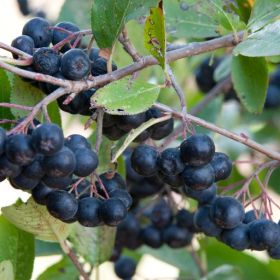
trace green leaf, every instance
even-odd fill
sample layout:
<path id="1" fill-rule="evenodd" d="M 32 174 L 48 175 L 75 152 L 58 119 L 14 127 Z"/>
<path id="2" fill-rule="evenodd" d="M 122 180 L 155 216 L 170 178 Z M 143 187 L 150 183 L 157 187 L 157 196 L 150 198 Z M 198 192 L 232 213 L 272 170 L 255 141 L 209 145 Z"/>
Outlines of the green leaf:
<path id="1" fill-rule="evenodd" d="M 198 38 L 215 37 L 219 35 L 217 31 L 218 24 L 209 14 L 205 14 L 201 7 L 206 4 L 208 8 L 208 4 L 207 1 L 199 1 L 195 4 L 192 0 L 185 1 L 171 0 L 164 3 L 166 14 L 166 24 L 168 33 L 173 36 L 178 38 L 187 37 Z"/>
<path id="2" fill-rule="evenodd" d="M 53 124 L 54 123 L 55 123 L 61 127 L 62 125 L 60 111 L 57 103 L 55 102 L 53 102 L 47 106 L 48 113 Z"/>
<path id="3" fill-rule="evenodd" d="M 146 19 L 144 27 L 144 41 L 146 49 L 158 60 L 160 66 L 164 69 L 166 64 L 166 44 L 165 25 L 165 21 L 163 9 L 163 4 L 160 0 L 159 6 L 155 8 L 150 8 L 150 15 Z"/>
<path id="4" fill-rule="evenodd" d="M 217 83 L 218 82 L 230 75 L 231 71 L 232 56 L 226 56 L 218 65 L 214 72 L 214 79 Z"/>
<path id="5" fill-rule="evenodd" d="M 239 55 L 240 56 L 233 57 L 232 64 L 232 77 L 234 88 L 238 96 L 242 103 L 249 112 L 254 113 L 261 113 L 264 105 L 268 83 L 268 70 L 266 62 L 264 58 L 252 58 Z"/>
<path id="6" fill-rule="evenodd" d="M 0 264 L 0 279 L 3 280 L 10 280 L 15 279 L 14 275 L 12 262 L 8 260 L 9 261 L 2 261 Z"/>
<path id="7" fill-rule="evenodd" d="M 8 259 L 12 264 L 12 270 L 14 274 L 14 280 L 29 280 L 31 277 L 33 268 L 34 256 L 34 236 L 26 232 L 19 229 L 12 224 L 2 216 L 0 216 L 0 263 Z M 9 265 L 1 263 L 1 265 L 4 265 L 4 268 L 8 268 L 7 273 L 10 271 Z M 4 278 L 0 277 L 1 280 Z M 8 280 L 13 279 L 12 277 Z"/>
<path id="8" fill-rule="evenodd" d="M 8 220 L 19 228 L 35 235 L 36 238 L 47 241 L 58 242 L 64 240 L 70 233 L 71 229 L 71 225 L 62 222 L 55 218 L 50 215 L 45 207 L 41 205 L 36 204 L 31 197 L 26 203 L 20 201 L 15 204 L 1 209 L 2 213 Z"/>
<path id="9" fill-rule="evenodd" d="M 95 228 L 81 226 L 80 224 L 75 224 L 72 232 L 70 236 L 69 235 L 69 240 L 72 242 L 76 252 L 84 258 L 88 262 L 93 266 L 98 265 L 108 260 L 111 256 L 114 247 L 115 241 L 116 228 L 112 227 L 104 226 L 93 227 Z"/>
<path id="10" fill-rule="evenodd" d="M 272 56 L 280 55 L 280 20 L 278 20 L 273 23 L 266 26 L 262 29 L 248 36 L 248 38 L 236 46 L 233 53 L 236 55 L 241 54 L 245 56 L 253 57 L 257 57 Z"/>
<path id="11" fill-rule="evenodd" d="M 208 273 L 207 276 L 204 277 L 200 280 L 242 280 L 243 278 L 241 273 L 239 269 L 236 267 L 229 265 L 221 265 Z"/>
<path id="12" fill-rule="evenodd" d="M 248 25 L 248 29 L 249 27 L 253 33 L 254 32 L 260 29 L 268 23 L 269 23 L 274 19 L 278 17 L 279 17 L 280 11 L 280 4 L 279 0 L 255 0 L 255 1 L 249 21 Z"/>
<path id="13" fill-rule="evenodd" d="M 84 1 L 70 0 L 66 0 L 64 3 L 60 12 L 59 19 L 61 21 L 69 21 L 74 23 L 79 26 L 80 29 L 87 29 L 89 28 L 90 20 L 90 13 L 91 9 L 92 1 L 88 0 Z"/>
<path id="14" fill-rule="evenodd" d="M 119 157 L 126 149 L 133 140 L 138 136 L 145 130 L 155 124 L 170 119 L 170 117 L 172 116 L 168 115 L 160 118 L 153 118 L 139 126 L 138 128 L 131 130 L 127 137 L 124 139 L 123 143 L 118 149 L 115 153 L 112 159 L 112 162 L 115 162 Z"/>
<path id="15" fill-rule="evenodd" d="M 99 106 L 103 107 L 107 113 L 115 115 L 126 115 L 135 114 L 143 112 L 152 106 L 158 97 L 161 86 L 155 85 L 140 81 L 132 81 L 128 78 L 124 78 L 114 82 L 100 89 L 93 95 L 92 100 L 95 103 Z"/>
<path id="16" fill-rule="evenodd" d="M 39 102 L 44 98 L 44 96 L 43 92 L 39 89 L 24 81 L 19 77 L 18 76 L 14 76 L 13 80 L 11 96 L 10 97 L 10 102 L 13 103 L 28 106 L 33 106 Z M 29 113 L 26 111 L 13 108 L 11 109 L 13 116 L 14 114 L 15 118 L 20 118 L 24 117 Z"/>
<path id="17" fill-rule="evenodd" d="M 79 279 L 79 273 L 75 266 L 74 266 L 69 257 L 65 256 L 59 261 L 59 262 L 46 269 L 42 274 L 38 276 L 37 280 L 75 280 Z"/>
<path id="18" fill-rule="evenodd" d="M 213 239 L 206 238 L 208 239 L 201 243 L 202 247 L 202 250 L 206 252 L 207 257 L 208 267 L 210 271 L 215 269 L 222 264 L 230 265 L 235 267 L 240 271 L 242 278 L 240 279 L 260 279 L 279 280 L 279 270 L 276 272 L 272 271 L 266 263 L 262 262 L 251 256 L 245 253 L 240 252 L 236 251 L 221 243 Z M 218 277 L 217 280 L 221 280 Z"/>
<path id="19" fill-rule="evenodd" d="M 147 1 L 143 0 L 94 0 L 93 3 L 91 13 L 91 24 L 93 33 L 95 37 L 97 43 L 100 48 L 111 48 L 122 30 L 125 24 L 128 20 L 142 15 L 146 12 L 147 8 L 155 2 L 155 0 L 151 0 Z"/>
<path id="20" fill-rule="evenodd" d="M 7 74 L 7 72 L 2 69 L 0 69 L 0 102 L 7 103 L 11 102 L 10 101 L 11 88 L 11 84 L 9 78 Z M 14 118 L 9 108 L 7 108 L 1 107 L 0 112 L 0 119 L 9 119 L 13 120 Z M 11 126 L 9 125 L 4 125 L 2 126 L 7 129 Z"/>

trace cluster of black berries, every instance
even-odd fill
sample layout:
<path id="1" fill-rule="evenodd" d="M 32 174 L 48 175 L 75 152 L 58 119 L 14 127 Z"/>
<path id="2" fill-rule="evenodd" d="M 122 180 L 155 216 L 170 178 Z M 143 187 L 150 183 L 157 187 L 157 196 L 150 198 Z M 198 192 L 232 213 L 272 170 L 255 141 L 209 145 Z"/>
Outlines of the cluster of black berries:
<path id="1" fill-rule="evenodd" d="M 123 279 L 126 279 L 133 276 L 136 265 L 134 261 L 126 257 L 121 256 L 122 248 L 127 248 L 131 250 L 135 250 L 141 246 L 146 245 L 152 248 L 157 249 L 165 244 L 171 248 L 175 249 L 182 248 L 190 244 L 194 233 L 196 230 L 193 223 L 193 214 L 185 209 L 180 209 L 174 216 L 172 209 L 164 199 L 163 199 L 151 207 L 149 207 L 144 211 L 140 208 L 136 208 L 131 211 L 123 222 L 118 225 L 115 247 L 112 255 L 111 260 L 115 262 L 115 271 L 118 276 Z M 131 268 L 128 273 L 126 269 L 126 265 Z"/>
<path id="2" fill-rule="evenodd" d="M 211 65 L 211 58 L 206 58 L 197 69 L 195 73 L 196 82 L 200 90 L 204 93 L 209 92 L 217 83 L 214 78 L 214 73 L 220 63 L 222 62 L 223 58 L 215 58 Z M 269 87 L 268 88 L 264 107 L 268 109 L 269 108 L 280 108 L 280 68 L 278 67 L 277 69 L 270 77 Z M 225 94 L 225 100 L 231 100 L 233 99 L 238 100 L 237 95 L 234 89 L 230 88 Z"/>
<path id="3" fill-rule="evenodd" d="M 121 115 L 123 116 L 105 114 L 103 122 L 103 134 L 113 141 L 119 139 L 127 133 L 134 129 L 138 127 L 145 122 L 153 118 L 159 118 L 163 116 L 160 110 L 152 107 L 145 112 L 133 115 Z M 133 142 L 143 142 L 150 138 L 154 140 L 159 140 L 164 138 L 170 134 L 173 130 L 174 123 L 173 118 L 165 121 L 161 122 L 150 127 L 141 133 Z"/>
<path id="4" fill-rule="evenodd" d="M 230 175 L 232 167 L 231 161 L 229 159 L 224 153 L 215 153 L 215 146 L 211 138 L 206 135 L 198 134 L 190 137 L 183 141 L 179 147 L 173 148 L 169 148 L 160 153 L 154 147 L 146 145 L 141 145 L 135 148 L 131 156 L 131 167 L 139 174 L 146 177 L 157 175 L 163 182 L 174 188 L 179 188 L 185 185 L 192 191 L 201 191 L 211 187 L 214 182 L 225 179 Z"/>
<path id="5" fill-rule="evenodd" d="M 28 134 L 16 134 L 7 136 L 5 130 L 0 127 L 0 175 L 1 181 L 8 178 L 11 185 L 16 188 L 27 191 L 31 191 L 34 200 L 38 203 L 46 206 L 51 215 L 65 222 L 71 222 L 78 221 L 85 226 L 97 226 L 103 223 L 113 226 L 116 225 L 126 217 L 127 211 L 132 203 L 132 199 L 126 190 L 126 186 L 120 175 L 116 174 L 111 178 L 107 178 L 106 174 L 102 174 L 99 181 L 95 182 L 89 181 L 86 178 L 94 172 L 98 166 L 98 157 L 88 141 L 83 136 L 76 134 L 71 135 L 64 139 L 63 131 L 56 124 L 42 124 L 33 128 L 29 127 Z"/>
<path id="6" fill-rule="evenodd" d="M 81 44 L 80 37 L 76 36 L 71 40 L 67 41 L 58 48 L 53 48 L 49 47 L 51 42 L 54 46 L 65 40 L 69 35 L 80 31 L 79 27 L 70 22 L 61 22 L 52 27 L 47 20 L 37 17 L 30 20 L 24 25 L 21 36 L 19 36 L 12 41 L 12 46 L 33 56 L 33 62 L 31 66 L 24 67 L 24 69 L 50 75 L 61 79 L 78 80 L 86 79 L 90 74 L 94 76 L 102 75 L 107 73 L 107 60 L 99 55 L 99 49 L 93 48 L 89 51 L 80 48 Z M 62 104 L 68 96 L 66 95 L 57 100 L 61 109 L 72 114 L 92 115 L 94 111 L 90 109 L 90 99 L 96 89 L 92 89 L 79 93 L 68 105 Z M 57 86 L 50 84 L 39 82 L 29 81 L 42 89 L 45 94 L 49 94 L 55 90 Z M 117 67 L 113 62 L 112 67 L 113 72 Z M 13 58 L 19 58 L 15 54 Z"/>

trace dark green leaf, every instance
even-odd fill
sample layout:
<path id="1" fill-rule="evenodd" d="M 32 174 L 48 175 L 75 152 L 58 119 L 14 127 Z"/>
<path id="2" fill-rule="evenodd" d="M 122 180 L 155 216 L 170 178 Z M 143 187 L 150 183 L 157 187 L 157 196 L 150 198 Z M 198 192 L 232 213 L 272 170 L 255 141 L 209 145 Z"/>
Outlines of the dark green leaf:
<path id="1" fill-rule="evenodd" d="M 248 36 L 248 38 L 236 46 L 234 50 L 235 55 L 241 54 L 245 56 L 253 57 L 257 57 L 272 56 L 280 55 L 280 20 L 278 20 L 273 23 L 266 26 L 262 29 Z"/>
<path id="2" fill-rule="evenodd" d="M 7 260 L 11 261 L 15 278 L 15 280 L 30 280 L 32 274 L 34 258 L 34 236 L 26 232 L 19 229 L 12 224 L 2 216 L 0 216 L 0 262 Z"/>
<path id="3" fill-rule="evenodd" d="M 43 272 L 37 279 L 38 280 L 75 280 L 79 279 L 79 273 L 78 271 L 69 258 L 70 257 L 65 256 L 57 263 L 53 265 Z"/>
<path id="4" fill-rule="evenodd" d="M 95 0 L 92 5 L 91 20 L 91 24 L 93 33 L 95 37 L 97 43 L 100 48 L 111 48 L 122 30 L 126 21 L 132 18 L 141 16 L 146 13 L 146 11 L 150 6 L 156 2 L 151 0 L 147 1 L 141 0 Z"/>
<path id="5" fill-rule="evenodd" d="M 146 49 L 158 60 L 160 66 L 165 69 L 166 62 L 165 58 L 166 52 L 166 42 L 165 25 L 165 21 L 162 4 L 162 0 L 157 8 L 150 8 L 150 15 L 146 19 L 144 27 L 144 40 Z"/>
<path id="6" fill-rule="evenodd" d="M 43 92 L 39 89 L 33 86 L 29 83 L 25 82 L 20 78 L 18 76 L 14 76 L 13 80 L 12 89 L 10 100 L 11 103 L 28 106 L 33 106 L 39 102 L 44 98 L 44 96 Z M 12 108 L 11 110 L 13 115 L 17 118 L 21 118 L 26 116 L 29 113 L 26 111 Z"/>
<path id="7" fill-rule="evenodd" d="M 60 12 L 59 19 L 61 21 L 69 21 L 74 23 L 79 26 L 80 29 L 89 29 L 90 23 L 90 14 L 92 2 L 91 0 L 80 1 L 72 0 L 66 0 L 64 3 Z"/>
<path id="8" fill-rule="evenodd" d="M 251 30 L 251 31 L 256 32 L 254 31 L 258 30 L 268 23 L 272 21 L 274 18 L 279 17 L 280 11 L 280 4 L 279 0 L 255 0 L 255 1 L 249 21 L 248 26 Z"/>
<path id="9" fill-rule="evenodd" d="M 233 57 L 232 64 L 232 78 L 235 90 L 238 96 L 242 103 L 249 112 L 254 113 L 261 113 L 264 105 L 268 83 L 268 71 L 266 62 L 264 58 L 252 58 L 239 55 L 240 56 Z"/>
<path id="10" fill-rule="evenodd" d="M 47 241 L 58 242 L 65 239 L 70 233 L 71 225 L 64 223 L 53 217 L 47 211 L 46 207 L 39 205 L 31 198 L 25 203 L 19 201 L 15 204 L 1 209 L 3 214 L 8 220 L 19 228 L 35 235 L 36 238 Z"/>
<path id="11" fill-rule="evenodd" d="M 161 85 L 155 85 L 140 81 L 136 80 L 131 82 L 129 78 L 123 78 L 123 79 L 113 82 L 106 86 L 100 89 L 94 94 L 92 98 L 93 102 L 102 107 L 110 114 L 119 115 L 127 115 L 140 113 L 150 108 L 157 99 L 159 94 L 160 89 Z"/>
<path id="12" fill-rule="evenodd" d="M 256 259 L 248 254 L 236 251 L 219 242 L 212 239 L 208 239 L 203 242 L 202 247 L 203 251 L 205 251 L 207 255 L 208 266 L 210 271 L 218 267 L 222 264 L 225 264 L 233 266 L 240 270 L 242 277 L 241 279 L 260 279 L 279 280 L 279 269 L 277 273 L 272 271 L 267 264 Z"/>
<path id="13" fill-rule="evenodd" d="M 11 87 L 11 83 L 7 74 L 3 69 L 0 69 L 0 102 L 7 103 L 11 102 L 10 101 Z M 9 119 L 13 120 L 14 118 L 14 117 L 9 108 L 7 108 L 1 107 L 0 112 L 0 119 Z M 2 126 L 7 129 L 11 126 L 9 125 L 4 125 Z"/>
<path id="14" fill-rule="evenodd" d="M 61 127 L 62 126 L 61 119 L 60 111 L 58 106 L 56 102 L 53 102 L 47 106 L 48 112 L 49 115 L 52 122 L 53 123 L 55 123 Z"/>
<path id="15" fill-rule="evenodd" d="M 82 226 L 78 224 L 75 224 L 72 232 L 68 239 L 72 242 L 76 252 L 80 255 L 93 266 L 100 264 L 108 260 L 111 256 L 115 241 L 116 228 L 112 227 L 105 226 L 101 226 L 92 228 Z"/>

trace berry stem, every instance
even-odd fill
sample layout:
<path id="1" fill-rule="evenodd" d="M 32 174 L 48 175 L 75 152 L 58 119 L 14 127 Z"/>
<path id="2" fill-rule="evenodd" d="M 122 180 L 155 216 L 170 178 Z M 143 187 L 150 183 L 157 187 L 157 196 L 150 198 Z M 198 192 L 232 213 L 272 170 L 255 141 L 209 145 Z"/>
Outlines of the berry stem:
<path id="1" fill-rule="evenodd" d="M 205 277 L 207 275 L 207 271 L 203 263 L 202 262 L 202 261 L 195 250 L 193 246 L 193 244 L 191 244 L 191 246 L 190 253 L 199 271 L 200 275 L 201 278 Z"/>
<path id="2" fill-rule="evenodd" d="M 105 195 L 106 199 L 109 199 L 109 195 L 101 179 L 100 178 L 97 173 L 94 173 L 95 176 L 99 184 Z"/>
<path id="3" fill-rule="evenodd" d="M 32 58 L 24 59 L 25 60 L 15 59 L 3 56 L 0 56 L 0 60 L 7 63 L 14 65 L 21 66 L 28 66 L 32 64 Z"/>
<path id="4" fill-rule="evenodd" d="M 18 49 L 8 45 L 2 42 L 0 42 L 0 48 L 15 54 L 22 56 L 24 58 L 28 59 L 32 59 L 32 56 Z"/>

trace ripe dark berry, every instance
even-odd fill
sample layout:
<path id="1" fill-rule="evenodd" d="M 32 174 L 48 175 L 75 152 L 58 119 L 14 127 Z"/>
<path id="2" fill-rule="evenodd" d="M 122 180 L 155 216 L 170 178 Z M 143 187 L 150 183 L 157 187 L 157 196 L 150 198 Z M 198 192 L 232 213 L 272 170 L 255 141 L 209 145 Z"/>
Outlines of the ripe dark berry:
<path id="1" fill-rule="evenodd" d="M 124 155 L 125 159 L 126 171 L 126 179 L 129 181 L 135 182 L 139 182 L 144 178 L 136 172 L 134 170 L 131 165 L 131 158 L 132 150 L 128 149 L 130 150 L 126 150 L 123 155 Z"/>
<path id="2" fill-rule="evenodd" d="M 35 48 L 46 47 L 49 45 L 52 39 L 52 31 L 50 28 L 49 22 L 46 20 L 42 18 L 37 17 L 30 20 L 24 25 L 22 32 L 23 35 L 27 35 L 31 37 L 34 41 Z"/>
<path id="3" fill-rule="evenodd" d="M 253 209 L 248 211 L 245 214 L 245 216 L 243 222 L 244 224 L 248 224 L 258 219 L 264 219 L 265 217 L 265 216 L 261 211 L 261 214 L 258 210 L 255 214 L 255 212 Z"/>
<path id="4" fill-rule="evenodd" d="M 92 64 L 91 68 L 91 72 L 93 76 L 97 76 L 102 75 L 107 73 L 107 61 L 106 59 L 102 57 L 98 57 Z M 112 71 L 118 70 L 117 69 L 117 67 L 115 63 L 113 61 L 112 66 Z"/>
<path id="5" fill-rule="evenodd" d="M 69 136 L 65 139 L 65 146 L 66 146 L 74 152 L 75 152 L 75 150 L 84 148 L 91 149 L 91 145 L 90 144 L 84 136 L 77 134 L 73 134 Z"/>
<path id="6" fill-rule="evenodd" d="M 24 35 L 20 35 L 22 36 L 19 36 L 12 41 L 11 46 L 20 50 L 28 54 L 33 55 L 34 47 L 34 42 L 32 38 L 28 36 Z M 17 54 L 13 54 L 14 59 L 15 58 L 18 58 L 18 56 Z"/>
<path id="7" fill-rule="evenodd" d="M 104 173 L 100 175 L 100 178 L 105 188 L 108 193 L 114 191 L 112 190 L 121 189 L 126 189 L 126 183 L 125 181 L 120 174 L 116 173 L 115 173 L 113 177 L 109 176 L 108 178 L 108 174 Z"/>
<path id="8" fill-rule="evenodd" d="M 110 192 L 109 193 L 110 198 L 112 198 L 119 199 L 125 206 L 128 210 L 131 206 L 133 201 L 131 196 L 126 190 L 122 189 L 116 189 Z"/>
<path id="9" fill-rule="evenodd" d="M 134 274 L 135 274 L 136 268 L 136 264 L 133 259 L 132 259 L 128 257 L 122 256 L 115 262 L 114 266 L 114 270 L 117 276 L 122 279 L 131 279 Z"/>
<path id="10" fill-rule="evenodd" d="M 70 185 L 71 185 L 73 181 L 71 176 L 59 177 L 53 177 L 45 176 L 42 178 L 42 182 L 50 188 L 55 189 L 65 189 Z"/>
<path id="11" fill-rule="evenodd" d="M 144 142 L 151 137 L 151 132 L 149 130 L 145 130 L 139 134 L 139 135 L 132 141 L 136 143 L 140 143 Z"/>
<path id="12" fill-rule="evenodd" d="M 154 147 L 146 145 L 140 145 L 134 150 L 131 156 L 131 164 L 134 170 L 141 175 L 146 176 L 150 176 L 155 175 L 158 169 L 157 166 L 157 161 L 158 155 L 159 155 L 157 151 Z"/>
<path id="13" fill-rule="evenodd" d="M 139 234 L 140 230 L 140 224 L 134 214 L 128 213 L 128 214 L 124 220 L 118 225 L 118 231 L 120 231 L 126 235 L 132 235 L 136 236 Z"/>
<path id="14" fill-rule="evenodd" d="M 32 133 L 32 143 L 34 147 L 37 151 L 38 152 L 48 156 L 52 155 L 59 151 L 63 146 L 64 142 L 64 138 L 63 133 L 61 128 L 55 124 L 44 124 L 37 126 Z"/>
<path id="15" fill-rule="evenodd" d="M 103 127 L 111 127 L 115 125 L 116 125 L 117 119 L 118 116 L 116 116 L 106 113 L 104 113 L 103 120 Z"/>
<path id="16" fill-rule="evenodd" d="M 259 220 L 253 221 L 251 225 L 249 225 L 249 234 L 251 246 L 249 247 L 254 250 L 263 250 L 275 247 L 279 245 L 280 241 L 280 229 L 279 225 L 269 220 L 261 219 L 263 220 Z"/>
<path id="17" fill-rule="evenodd" d="M 222 230 L 222 229 L 213 222 L 211 218 L 210 220 L 210 207 L 208 206 L 204 206 L 199 208 L 198 209 L 194 215 L 194 224 L 196 228 L 204 233 L 208 236 L 219 237 Z"/>
<path id="18" fill-rule="evenodd" d="M 276 108 L 280 107 L 280 91 L 279 86 L 271 85 L 269 85 L 267 92 L 266 98 L 265 101 L 264 108 Z"/>
<path id="19" fill-rule="evenodd" d="M 45 185 L 44 183 L 40 182 L 36 187 L 32 189 L 32 196 L 35 202 L 42 205 L 45 205 L 46 203 L 47 196 L 54 190 L 50 188 Z"/>
<path id="20" fill-rule="evenodd" d="M 26 16 L 30 14 L 30 8 L 29 10 L 28 0 L 17 0 L 17 2 L 19 9 L 22 14 L 22 15 Z"/>
<path id="21" fill-rule="evenodd" d="M 197 191 L 206 189 L 211 186 L 214 182 L 215 178 L 214 170 L 210 164 L 205 164 L 207 165 L 199 166 L 186 166 L 182 174 L 182 177 L 184 182 L 186 186 L 193 189 L 193 190 L 197 190 Z"/>
<path id="22" fill-rule="evenodd" d="M 44 170 L 43 169 L 42 164 L 43 156 L 39 154 L 37 154 L 33 162 L 23 168 L 22 173 L 25 176 L 29 178 L 39 179 L 43 177 L 45 174 Z"/>
<path id="23" fill-rule="evenodd" d="M 87 227 L 95 227 L 101 224 L 101 220 L 98 213 L 99 213 L 99 209 L 102 202 L 97 199 L 93 197 L 85 197 L 87 198 L 80 199 L 79 202 L 78 210 L 77 214 L 77 218 L 80 224 Z"/>
<path id="24" fill-rule="evenodd" d="M 185 186 L 183 187 L 183 191 L 185 195 L 194 199 L 197 200 L 200 205 L 209 204 L 211 204 L 215 198 L 216 196 L 217 190 L 217 186 L 214 184 L 212 184 L 209 188 L 199 191 L 191 189 L 191 188 Z"/>
<path id="25" fill-rule="evenodd" d="M 21 174 L 19 176 L 12 178 L 9 179 L 10 182 L 13 187 L 17 189 L 26 190 L 30 190 L 34 188 L 38 185 L 39 181 L 39 179 L 37 179 L 29 178 Z"/>
<path id="26" fill-rule="evenodd" d="M 76 165 L 76 161 L 74 153 L 68 148 L 64 146 L 62 149 L 55 154 L 51 156 L 45 157 L 42 163 L 43 169 L 44 169 L 47 176 L 54 177 L 64 177 L 70 175 L 75 169 Z"/>
<path id="27" fill-rule="evenodd" d="M 138 113 L 140 114 L 119 116 L 117 120 L 117 124 L 120 129 L 126 132 L 128 132 L 133 129 L 138 127 L 143 123 L 145 122 L 146 118 L 146 117 L 145 113 Z"/>
<path id="28" fill-rule="evenodd" d="M 74 174 L 81 177 L 85 177 L 89 175 L 97 168 L 98 164 L 98 157 L 96 153 L 90 149 L 82 148 L 81 149 L 77 149 L 75 152 L 76 166 L 74 170 Z"/>
<path id="29" fill-rule="evenodd" d="M 99 209 L 99 213 L 100 217 L 104 223 L 110 226 L 115 226 L 119 224 L 126 216 L 127 214 L 127 210 L 125 206 L 119 199 L 111 198 L 103 202 Z"/>
<path id="30" fill-rule="evenodd" d="M 215 182 L 228 178 L 231 172 L 232 168 L 232 163 L 228 156 L 226 154 L 222 153 L 215 153 L 210 163 L 213 168 L 215 172 Z"/>
<path id="31" fill-rule="evenodd" d="M 206 164 L 211 161 L 214 155 L 215 151 L 215 146 L 211 138 L 208 136 L 204 134 L 197 134 L 192 136 L 191 136 L 182 142 L 180 146 L 181 156 L 182 160 L 186 163 L 193 166 L 200 166 Z"/>
<path id="32" fill-rule="evenodd" d="M 271 258 L 279 260 L 280 258 L 280 244 L 279 244 L 275 247 L 273 247 L 268 250 L 268 253 Z"/>
<path id="33" fill-rule="evenodd" d="M 177 226 L 179 227 L 186 228 L 191 228 L 193 225 L 193 218 L 194 214 L 189 211 L 185 209 L 182 209 L 178 211 L 176 215 Z"/>
<path id="34" fill-rule="evenodd" d="M 130 191 L 131 194 L 133 198 L 142 198 L 147 197 L 153 195 L 157 193 L 163 188 L 163 184 L 159 185 L 144 180 L 138 183 L 135 183 L 131 186 Z"/>
<path id="35" fill-rule="evenodd" d="M 63 220 L 68 220 L 72 218 L 76 215 L 78 208 L 78 204 L 77 200 L 73 197 L 74 196 L 66 191 L 61 190 L 57 190 L 52 192 L 47 196 L 46 206 L 50 214 L 56 218 Z"/>
<path id="36" fill-rule="evenodd" d="M 99 54 L 100 49 L 98 48 L 91 48 L 89 53 L 89 57 L 92 62 L 93 62 L 100 57 Z"/>
<path id="37" fill-rule="evenodd" d="M 6 139 L 6 133 L 4 129 L 0 127 L 0 156 L 3 154 L 4 150 L 5 143 Z"/>
<path id="38" fill-rule="evenodd" d="M 181 228 L 175 225 L 172 225 L 170 226 L 164 230 L 163 235 L 163 239 L 164 241 L 169 247 L 174 248 L 181 248 L 186 246 L 189 245 L 192 239 L 192 234 L 185 228 Z"/>
<path id="39" fill-rule="evenodd" d="M 8 137 L 5 143 L 5 153 L 7 157 L 12 163 L 17 164 L 22 166 L 30 164 L 34 159 L 36 154 L 34 148 L 32 147 L 31 140 L 31 136 L 23 134 L 17 134 Z"/>
<path id="40" fill-rule="evenodd" d="M 150 218 L 153 225 L 158 228 L 163 228 L 169 226 L 172 221 L 173 214 L 171 209 L 169 205 L 164 201 L 160 201 L 159 203 L 155 205 L 151 213 Z"/>
<path id="41" fill-rule="evenodd" d="M 35 70 L 41 73 L 49 75 L 52 75 L 59 71 L 60 63 L 60 59 L 59 55 L 56 51 L 51 48 L 45 47 L 43 47 L 36 50 L 33 55 L 33 66 Z"/>
<path id="42" fill-rule="evenodd" d="M 236 199 L 232 197 L 228 196 L 223 196 L 225 197 L 218 197 L 213 203 L 210 210 L 210 215 L 213 220 L 216 224 L 222 228 L 227 229 L 231 229 L 239 225 L 243 220 L 245 215 L 243 207 L 241 203 Z"/>
<path id="43" fill-rule="evenodd" d="M 248 225 L 242 224 L 240 224 L 240 225 L 232 229 L 223 230 L 222 234 L 221 235 L 221 240 L 226 244 L 232 248 L 236 250 L 242 251 L 249 248 L 250 244 L 249 235 L 249 229 Z"/>
<path id="44" fill-rule="evenodd" d="M 8 177 L 11 178 L 16 177 L 20 174 L 22 169 L 21 168 L 19 165 L 15 164 L 8 160 L 6 156 L 4 155 L 3 154 L 0 158 L 0 178 L 4 178 Z"/>
<path id="45" fill-rule="evenodd" d="M 184 184 L 181 174 L 175 175 L 176 176 L 171 176 L 165 175 L 161 173 L 159 173 L 159 175 L 162 181 L 167 184 L 176 189 L 177 189 L 183 186 Z"/>
<path id="46" fill-rule="evenodd" d="M 215 59 L 212 65 L 210 65 L 210 58 L 206 58 L 208 59 L 205 59 L 196 71 L 195 75 L 196 77 L 196 82 L 199 88 L 202 92 L 206 93 L 212 89 L 216 84 L 216 82 L 214 79 L 214 72 L 219 63 L 219 59 Z"/>
<path id="47" fill-rule="evenodd" d="M 154 140 L 160 140 L 164 138 L 170 134 L 173 130 L 174 126 L 174 122 L 173 118 L 170 119 L 160 123 L 162 125 L 158 126 L 153 126 L 151 127 L 152 131 L 151 134 L 151 138 Z"/>
<path id="48" fill-rule="evenodd" d="M 61 70 L 63 75 L 67 78 L 71 80 L 80 80 L 86 77 L 90 72 L 90 68 L 91 66 L 90 61 L 88 56 L 83 50 L 79 49 L 72 49 L 68 51 L 62 56 L 61 63 Z"/>
<path id="49" fill-rule="evenodd" d="M 112 125 L 114 126 L 107 127 L 103 127 L 103 134 L 110 140 L 114 141 L 118 140 L 123 136 L 127 133 L 126 132 L 120 129 L 117 125 Z"/>
<path id="50" fill-rule="evenodd" d="M 185 165 L 182 161 L 180 156 L 180 152 L 178 148 L 171 148 L 164 150 L 160 155 L 157 162 L 159 170 L 164 174 L 169 176 L 173 176 L 177 175 L 183 171 L 185 167 Z"/>
<path id="51" fill-rule="evenodd" d="M 141 231 L 141 237 L 144 243 L 149 246 L 153 248 L 158 248 L 162 246 L 163 242 L 161 231 L 155 227 L 151 225 L 146 227 Z"/>
<path id="52" fill-rule="evenodd" d="M 65 32 L 58 29 L 64 29 L 73 33 L 76 32 L 80 31 L 79 27 L 76 25 L 70 22 L 61 22 L 57 24 L 54 26 L 59 28 L 53 30 L 52 44 L 55 45 L 60 42 L 62 41 L 70 35 L 69 32 Z M 75 43 L 76 38 L 73 38 L 70 42 L 66 42 L 60 50 L 63 53 L 67 51 L 71 48 L 71 45 Z M 80 44 L 81 42 L 81 40 L 77 46 L 78 48 Z"/>

